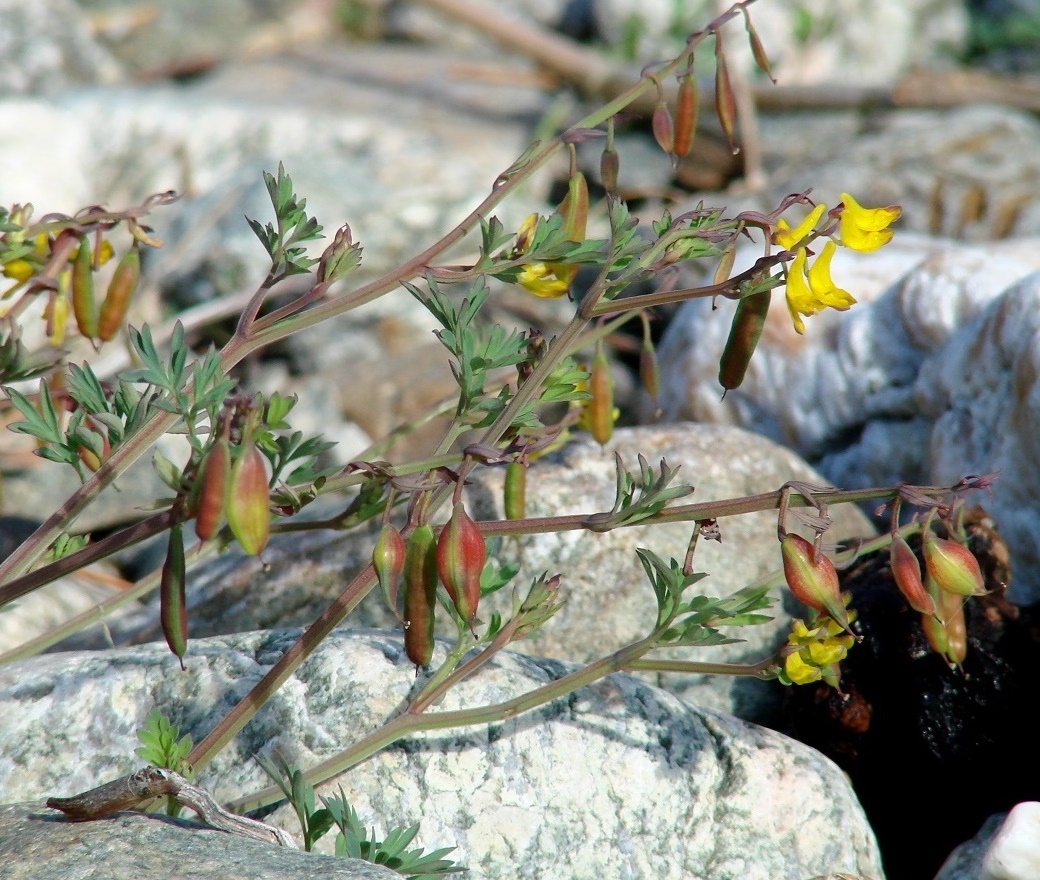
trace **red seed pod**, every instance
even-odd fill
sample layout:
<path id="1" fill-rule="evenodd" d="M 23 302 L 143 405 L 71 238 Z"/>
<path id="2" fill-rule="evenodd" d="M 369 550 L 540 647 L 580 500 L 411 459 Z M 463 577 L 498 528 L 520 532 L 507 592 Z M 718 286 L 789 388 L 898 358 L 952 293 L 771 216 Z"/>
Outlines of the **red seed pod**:
<path id="1" fill-rule="evenodd" d="M 417 667 L 428 665 L 433 656 L 436 591 L 438 577 L 433 530 L 428 524 L 417 526 L 409 537 L 406 547 L 404 575 L 405 645 L 407 656 Z"/>
<path id="2" fill-rule="evenodd" d="M 387 523 L 382 527 L 373 549 L 372 561 L 385 601 L 392 612 L 398 615 L 397 606 L 399 581 L 404 570 L 406 552 L 405 543 L 399 531 L 394 525 Z"/>
<path id="3" fill-rule="evenodd" d="M 232 465 L 226 505 L 226 513 L 229 527 L 244 552 L 250 555 L 258 555 L 268 543 L 270 525 L 270 494 L 264 456 L 254 445 L 248 445 Z"/>
<path id="4" fill-rule="evenodd" d="M 746 296 L 739 301 L 733 317 L 729 334 L 720 361 L 718 378 L 720 384 L 726 391 L 734 389 L 741 385 L 764 328 L 771 300 L 772 290 Z"/>
<path id="5" fill-rule="evenodd" d="M 674 126 L 671 112 L 663 99 L 658 102 L 653 112 L 651 120 L 652 131 L 655 139 L 660 148 L 666 153 L 673 154 L 675 141 Z"/>
<path id="6" fill-rule="evenodd" d="M 797 534 L 789 533 L 783 539 L 781 546 L 785 579 L 792 594 L 805 605 L 826 614 L 847 629 L 849 621 L 840 590 L 838 574 L 831 560 L 821 553 L 819 559 L 815 559 L 813 544 Z"/>
<path id="7" fill-rule="evenodd" d="M 696 80 L 692 73 L 687 73 L 680 82 L 678 90 L 676 111 L 674 125 L 674 137 L 673 152 L 677 157 L 682 158 L 688 154 L 694 141 L 698 118 L 699 98 Z"/>
<path id="8" fill-rule="evenodd" d="M 936 616 L 936 604 L 924 586 L 919 563 L 917 557 L 902 536 L 896 534 L 890 547 L 890 567 L 897 586 L 911 608 L 925 615 Z"/>
<path id="9" fill-rule="evenodd" d="M 180 660 L 182 669 L 184 669 L 183 657 L 187 646 L 188 628 L 185 587 L 186 583 L 185 570 L 185 560 L 182 527 L 179 522 L 171 525 L 166 558 L 161 572 L 160 589 L 160 618 L 163 634 L 170 649 Z"/>
<path id="10" fill-rule="evenodd" d="M 487 556 L 486 546 L 479 528 L 466 512 L 462 502 L 456 502 L 450 519 L 441 531 L 437 541 L 436 562 L 439 576 L 463 621 L 471 625 L 475 615 L 480 597 L 480 582 Z"/>
<path id="11" fill-rule="evenodd" d="M 520 462 L 510 462 L 506 467 L 504 482 L 504 510 L 506 519 L 515 520 L 524 518 L 526 514 L 526 476 L 527 468 Z"/>
<path id="12" fill-rule="evenodd" d="M 956 542 L 938 538 L 930 528 L 926 528 L 922 540 L 922 545 L 925 564 L 928 574 L 942 590 L 963 597 L 986 595 L 984 579 L 978 561 L 967 547 Z"/>
<path id="13" fill-rule="evenodd" d="M 231 471 L 231 458 L 230 445 L 226 437 L 219 437 L 207 452 L 199 472 L 196 485 L 198 488 L 195 509 L 195 533 L 200 540 L 207 541 L 213 538 L 220 527 L 226 507 Z"/>
<path id="14" fill-rule="evenodd" d="M 140 277 L 140 256 L 136 243 L 121 259 L 117 266 L 107 289 L 105 298 L 102 304 L 98 320 L 97 337 L 102 341 L 109 341 L 115 336 L 124 321 Z"/>

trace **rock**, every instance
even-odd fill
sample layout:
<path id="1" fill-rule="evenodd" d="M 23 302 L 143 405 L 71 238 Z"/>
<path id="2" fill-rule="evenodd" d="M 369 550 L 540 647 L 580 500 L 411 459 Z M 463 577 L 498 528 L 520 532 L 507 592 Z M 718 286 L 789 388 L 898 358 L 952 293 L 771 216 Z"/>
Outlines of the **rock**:
<path id="1" fill-rule="evenodd" d="M 421 823 L 418 842 L 425 847 L 458 846 L 452 857 L 469 868 L 471 880 L 516 877 L 518 865 L 533 880 L 561 877 L 560 858 L 575 858 L 582 875 L 612 878 L 643 876 L 724 880 L 807 877 L 833 870 L 881 876 L 875 840 L 840 770 L 816 752 L 773 732 L 685 702 L 628 676 L 615 675 L 517 718 L 453 732 L 441 731 L 408 737 L 317 789 L 331 795 L 342 785 L 365 824 Z M 76 793 L 137 768 L 135 734 L 150 708 L 157 705 L 197 741 L 296 639 L 298 631 L 230 635 L 194 642 L 183 673 L 163 645 L 149 645 L 96 653 L 47 655 L 0 668 L 0 711 L 6 719 L 0 743 L 0 791 L 9 802 Z M 330 757 L 393 715 L 416 682 L 398 634 L 336 630 L 233 742 L 201 771 L 198 781 L 223 802 L 268 784 L 251 755 L 276 752 L 304 768 Z M 496 704 L 552 682 L 575 667 L 505 651 L 447 695 L 437 711 Z M 284 805 L 264 820 L 293 831 L 293 812 Z"/>
<path id="2" fill-rule="evenodd" d="M 114 82 L 121 74 L 120 65 L 93 37 L 87 15 L 71 0 L 41 0 L 28 4 L 12 0 L 0 0 L 0 19 L 5 23 L 0 35 L 0 56 L 5 60 L 0 72 L 0 96 L 48 93 L 55 94 L 75 84 Z M 4 154 L 6 145 L 0 140 L 0 155 Z M 12 130 L 5 127 L 0 129 L 9 135 Z"/>
<path id="3" fill-rule="evenodd" d="M 775 490 L 790 479 L 820 485 L 820 477 L 790 453 L 764 439 L 735 429 L 689 424 L 619 430 L 604 450 L 590 440 L 576 441 L 556 455 L 536 462 L 528 473 L 528 516 L 551 516 L 609 510 L 615 498 L 615 451 L 634 469 L 641 451 L 656 469 L 662 456 L 670 466 L 682 466 L 676 481 L 689 480 L 697 487 L 691 501 L 719 500 Z M 544 629 L 525 642 L 525 651 L 558 659 L 585 662 L 645 635 L 655 618 L 653 595 L 634 551 L 644 546 L 665 557 L 684 558 L 692 524 L 679 523 L 650 527 L 633 527 L 602 534 L 575 531 L 524 537 L 521 550 L 513 539 L 502 542 L 495 556 L 501 562 L 522 564 L 514 583 L 521 589 L 541 573 L 562 573 L 566 605 Z M 192 632 L 198 636 L 261 628 L 311 623 L 369 558 L 374 533 L 367 528 L 359 534 L 324 531 L 275 537 L 264 554 L 266 566 L 233 552 L 200 566 L 189 577 L 188 605 Z M 711 575 L 699 585 L 706 595 L 725 595 L 771 574 L 777 589 L 782 582 L 774 510 L 721 520 L 722 543 L 700 540 L 695 566 Z M 762 682 L 746 678 L 661 674 L 652 680 L 694 702 L 759 722 L 773 716 L 777 707 L 775 692 Z M 775 621 L 731 633 L 745 642 L 709 648 L 675 649 L 673 656 L 715 662 L 744 663 L 761 661 L 784 639 L 790 618 L 779 605 Z M 90 631 L 64 645 L 100 647 L 110 635 L 120 644 L 161 638 L 155 601 L 146 607 L 108 619 L 105 634 Z M 471 514 L 477 519 L 502 519 L 502 469 L 476 471 L 469 494 Z M 873 528 L 854 506 L 834 507 L 833 540 L 870 535 Z M 396 626 L 375 590 L 349 620 L 358 625 Z M 482 607 L 485 613 L 509 610 L 509 589 Z"/>
<path id="4" fill-rule="evenodd" d="M 1040 851 L 1037 846 L 1040 839 L 1040 802 L 1030 801 L 1017 804 L 1008 814 L 998 814 L 988 818 L 975 837 L 956 849 L 942 867 L 934 880 L 1031 880 L 1040 874 Z"/>
<path id="5" fill-rule="evenodd" d="M 854 289 L 863 301 L 846 313 L 826 312 L 810 320 L 804 338 L 793 334 L 780 293 L 743 386 L 720 399 L 716 374 L 732 308 L 727 302 L 712 316 L 704 305 L 691 302 L 680 310 L 661 343 L 662 405 L 666 418 L 689 418 L 740 425 L 790 445 L 836 485 L 851 487 L 894 483 L 952 484 L 968 473 L 1001 472 L 992 500 L 985 500 L 1011 550 L 1014 577 L 1009 598 L 1025 605 L 1040 599 L 1040 582 L 1034 574 L 1040 551 L 1036 538 L 1036 487 L 1031 466 L 1032 431 L 1034 307 L 1040 292 L 1036 240 L 1011 240 L 982 247 L 912 239 L 878 262 L 894 271 L 918 255 L 919 263 L 883 292 L 885 271 Z M 836 280 L 855 277 L 859 260 L 839 251 L 833 267 Z"/>
<path id="6" fill-rule="evenodd" d="M 98 876 L 99 866 L 103 866 L 105 880 L 136 880 L 144 869 L 153 876 L 184 876 L 188 864 L 192 880 L 221 880 L 233 876 L 247 876 L 254 880 L 398 880 L 401 875 L 389 869 L 360 860 L 305 853 L 226 834 L 191 822 L 158 815 L 122 812 L 98 822 L 70 822 L 41 802 L 0 805 L 0 853 L 7 880 L 82 880 Z"/>
<path id="7" fill-rule="evenodd" d="M 767 51 L 774 75 L 784 84 L 845 83 L 859 86 L 889 84 L 908 68 L 947 58 L 967 39 L 967 15 L 961 4 L 930 0 L 909 3 L 892 0 L 865 5 L 851 0 L 813 0 L 795 7 L 785 4 L 756 4 L 748 10 Z M 594 5 L 599 34 L 614 46 L 645 62 L 678 53 L 690 32 L 703 28 L 721 9 L 711 2 L 688 2 L 679 7 L 669 0 L 600 0 Z M 760 76 L 747 48 L 742 21 L 725 29 L 727 55 L 740 59 L 730 65 L 741 73 Z"/>

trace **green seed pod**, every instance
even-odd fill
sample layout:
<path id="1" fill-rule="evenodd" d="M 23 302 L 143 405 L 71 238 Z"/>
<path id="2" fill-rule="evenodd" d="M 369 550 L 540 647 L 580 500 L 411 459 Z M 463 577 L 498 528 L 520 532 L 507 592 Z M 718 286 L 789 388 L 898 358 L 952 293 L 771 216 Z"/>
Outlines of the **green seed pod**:
<path id="1" fill-rule="evenodd" d="M 680 81 L 677 98 L 677 104 L 674 125 L 674 134 L 673 153 L 680 158 L 684 157 L 689 153 L 694 140 L 698 118 L 698 107 L 699 99 L 696 81 L 692 73 L 687 73 Z"/>
<path id="2" fill-rule="evenodd" d="M 729 335 L 721 357 L 718 376 L 720 384 L 727 391 L 737 388 L 742 384 L 749 364 L 763 331 L 771 299 L 772 291 L 765 291 L 742 298 L 738 303 L 732 322 Z"/>
<path id="3" fill-rule="evenodd" d="M 221 525 L 226 505 L 230 480 L 231 464 L 230 444 L 225 437 L 219 437 L 206 454 L 197 479 L 197 500 L 195 506 L 195 531 L 198 538 L 204 542 L 213 538 Z"/>
<path id="4" fill-rule="evenodd" d="M 185 588 L 185 559 L 182 526 L 179 522 L 171 525 L 166 558 L 161 572 L 160 589 L 160 620 L 163 633 L 171 652 L 177 656 L 184 670 L 183 657 L 187 648 L 188 627 Z"/>
<path id="5" fill-rule="evenodd" d="M 92 253 L 85 236 L 80 239 L 79 246 L 73 266 L 72 275 L 72 296 L 73 312 L 79 331 L 85 338 L 93 340 L 97 336 L 99 319 L 98 308 L 96 302 Z"/>
<path id="6" fill-rule="evenodd" d="M 438 579 L 433 529 L 427 524 L 417 526 L 409 537 L 406 547 L 404 574 L 405 600 L 405 645 L 407 656 L 417 667 L 429 665 L 433 653 L 436 594 Z"/>
<path id="7" fill-rule="evenodd" d="M 388 522 L 382 527 L 373 549 L 372 561 L 385 601 L 392 612 L 398 615 L 397 602 L 399 582 L 405 566 L 406 549 L 404 541 L 398 529 Z"/>
<path id="8" fill-rule="evenodd" d="M 922 540 L 922 546 L 926 569 L 929 575 L 942 590 L 963 597 L 985 595 L 984 579 L 978 561 L 968 548 L 956 542 L 938 538 L 930 528 L 926 528 Z"/>
<path id="9" fill-rule="evenodd" d="M 226 505 L 226 513 L 229 527 L 244 552 L 250 555 L 257 555 L 263 550 L 269 538 L 270 522 L 270 494 L 264 457 L 254 445 L 249 445 L 232 465 Z"/>
<path id="10" fill-rule="evenodd" d="M 480 597 L 480 582 L 487 556 L 485 541 L 477 525 L 469 516 L 461 501 L 454 504 L 451 518 L 441 531 L 437 541 L 436 556 L 437 572 L 461 618 L 468 624 L 472 624 Z"/>
<path id="11" fill-rule="evenodd" d="M 102 341 L 109 341 L 114 337 L 122 325 L 125 318 L 140 277 L 140 255 L 136 244 L 123 256 L 117 266 L 107 289 L 105 298 L 102 304 L 98 320 L 97 337 Z"/>
<path id="12" fill-rule="evenodd" d="M 504 510 L 506 519 L 512 520 L 523 519 L 526 514 L 526 476 L 527 468 L 520 462 L 510 462 L 506 467 L 504 483 Z"/>
<path id="13" fill-rule="evenodd" d="M 966 621 L 963 606 L 963 601 L 960 597 L 942 590 L 933 584 L 933 591 L 937 594 L 941 619 L 933 615 L 923 614 L 921 623 L 926 638 L 933 651 L 943 657 L 951 669 L 959 666 L 967 656 L 967 644 Z"/>

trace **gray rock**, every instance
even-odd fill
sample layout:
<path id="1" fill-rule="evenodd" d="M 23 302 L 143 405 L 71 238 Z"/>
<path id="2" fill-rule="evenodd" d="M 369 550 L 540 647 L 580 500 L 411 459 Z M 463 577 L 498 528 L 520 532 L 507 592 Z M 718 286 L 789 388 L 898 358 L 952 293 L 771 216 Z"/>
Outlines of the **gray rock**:
<path id="1" fill-rule="evenodd" d="M 616 450 L 630 468 L 636 468 L 640 452 L 657 468 L 662 457 L 681 470 L 676 480 L 693 482 L 697 492 L 688 501 L 720 500 L 776 490 L 789 479 L 821 485 L 821 478 L 794 455 L 763 438 L 733 428 L 688 424 L 620 430 L 604 450 L 590 440 L 576 441 L 555 456 L 535 462 L 528 474 L 528 516 L 552 516 L 609 510 L 614 500 Z M 586 662 L 644 635 L 655 620 L 653 595 L 634 551 L 644 546 L 664 557 L 684 558 L 692 527 L 690 523 L 620 529 L 604 534 L 574 531 L 504 540 L 495 555 L 501 563 L 519 562 L 521 570 L 514 582 L 521 588 L 544 572 L 562 574 L 565 606 L 548 625 L 525 642 L 525 651 L 563 660 Z M 308 532 L 274 537 L 261 562 L 232 552 L 202 565 L 189 575 L 188 605 L 192 632 L 197 636 L 310 623 L 369 559 L 374 535 L 370 527 L 358 533 Z M 709 648 L 675 649 L 673 656 L 710 662 L 747 663 L 763 660 L 785 637 L 791 613 L 799 614 L 797 604 L 782 590 L 775 510 L 721 520 L 722 542 L 700 541 L 695 566 L 710 575 L 697 586 L 709 596 L 727 595 L 759 579 L 771 576 L 778 602 L 773 622 L 730 632 L 743 642 Z M 741 677 L 659 674 L 650 679 L 696 703 L 760 722 L 774 717 L 777 691 L 766 683 Z M 150 604 L 107 620 L 105 632 L 88 632 L 64 645 L 102 647 L 110 635 L 120 644 L 161 638 L 155 599 Z M 502 519 L 502 470 L 476 471 L 469 493 L 471 514 L 478 519 Z M 873 527 L 855 506 L 834 507 L 835 524 L 827 540 L 869 536 Z M 356 625 L 394 627 L 377 591 L 373 591 L 349 620 Z M 484 617 L 493 610 L 508 611 L 510 588 L 482 606 Z"/>
<path id="2" fill-rule="evenodd" d="M 105 880 L 136 880 L 143 875 L 189 876 L 196 880 L 224 880 L 237 875 L 255 880 L 401 880 L 398 872 L 360 860 L 304 853 L 230 835 L 190 822 L 162 816 L 123 812 L 102 820 L 82 823 L 68 821 L 41 802 L 0 805 L 0 854 L 6 880 L 87 880 L 104 876 Z"/>
<path id="3" fill-rule="evenodd" d="M 935 880 L 1033 880 L 1040 872 L 1040 802 L 1025 802 L 1017 805 L 1008 813 L 995 815 L 988 819 L 975 837 L 956 849 L 937 874 Z"/>
<path id="4" fill-rule="evenodd" d="M 331 795 L 341 784 L 364 821 L 384 830 L 389 823 L 421 821 L 419 842 L 425 847 L 458 846 L 452 857 L 469 867 L 472 880 L 524 876 L 539 880 L 565 876 L 699 878 L 715 880 L 796 880 L 833 870 L 881 876 L 876 841 L 842 772 L 818 753 L 783 736 L 685 702 L 628 676 L 618 674 L 517 718 L 469 729 L 418 734 L 383 751 L 317 790 Z M 0 712 L 6 720 L 0 742 L 0 797 L 10 802 L 76 793 L 136 768 L 134 732 L 152 706 L 161 706 L 181 728 L 200 738 L 294 641 L 296 631 L 230 635 L 193 643 L 184 673 L 163 646 L 153 645 L 95 653 L 46 655 L 0 669 Z M 268 784 L 250 756 L 275 751 L 305 768 L 335 754 L 394 714 L 416 682 L 397 633 L 337 631 L 332 634 L 223 753 L 201 771 L 199 782 L 224 801 Z M 437 711 L 498 703 L 550 683 L 574 667 L 506 651 L 448 694 Z M 289 807 L 283 806 L 264 820 L 293 830 Z M 561 873 L 561 858 L 573 863 L 572 874 Z"/>
<path id="5" fill-rule="evenodd" d="M 93 38 L 88 18 L 73 0 L 36 0 L 32 4 L 13 0 L 0 0 L 0 20 L 3 24 L 0 34 L 0 96 L 47 93 L 55 94 L 72 85 L 115 81 L 121 74 L 120 64 Z"/>

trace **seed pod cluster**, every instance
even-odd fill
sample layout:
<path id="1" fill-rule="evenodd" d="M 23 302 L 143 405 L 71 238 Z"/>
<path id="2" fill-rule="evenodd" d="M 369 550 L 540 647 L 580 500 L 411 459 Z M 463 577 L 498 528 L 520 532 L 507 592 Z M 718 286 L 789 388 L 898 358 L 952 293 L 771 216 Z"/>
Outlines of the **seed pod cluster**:
<path id="1" fill-rule="evenodd" d="M 434 628 L 437 581 L 438 577 L 433 530 L 427 523 L 415 528 L 407 540 L 404 570 L 405 647 L 407 656 L 417 667 L 428 665 L 432 658 L 434 643 Z"/>

